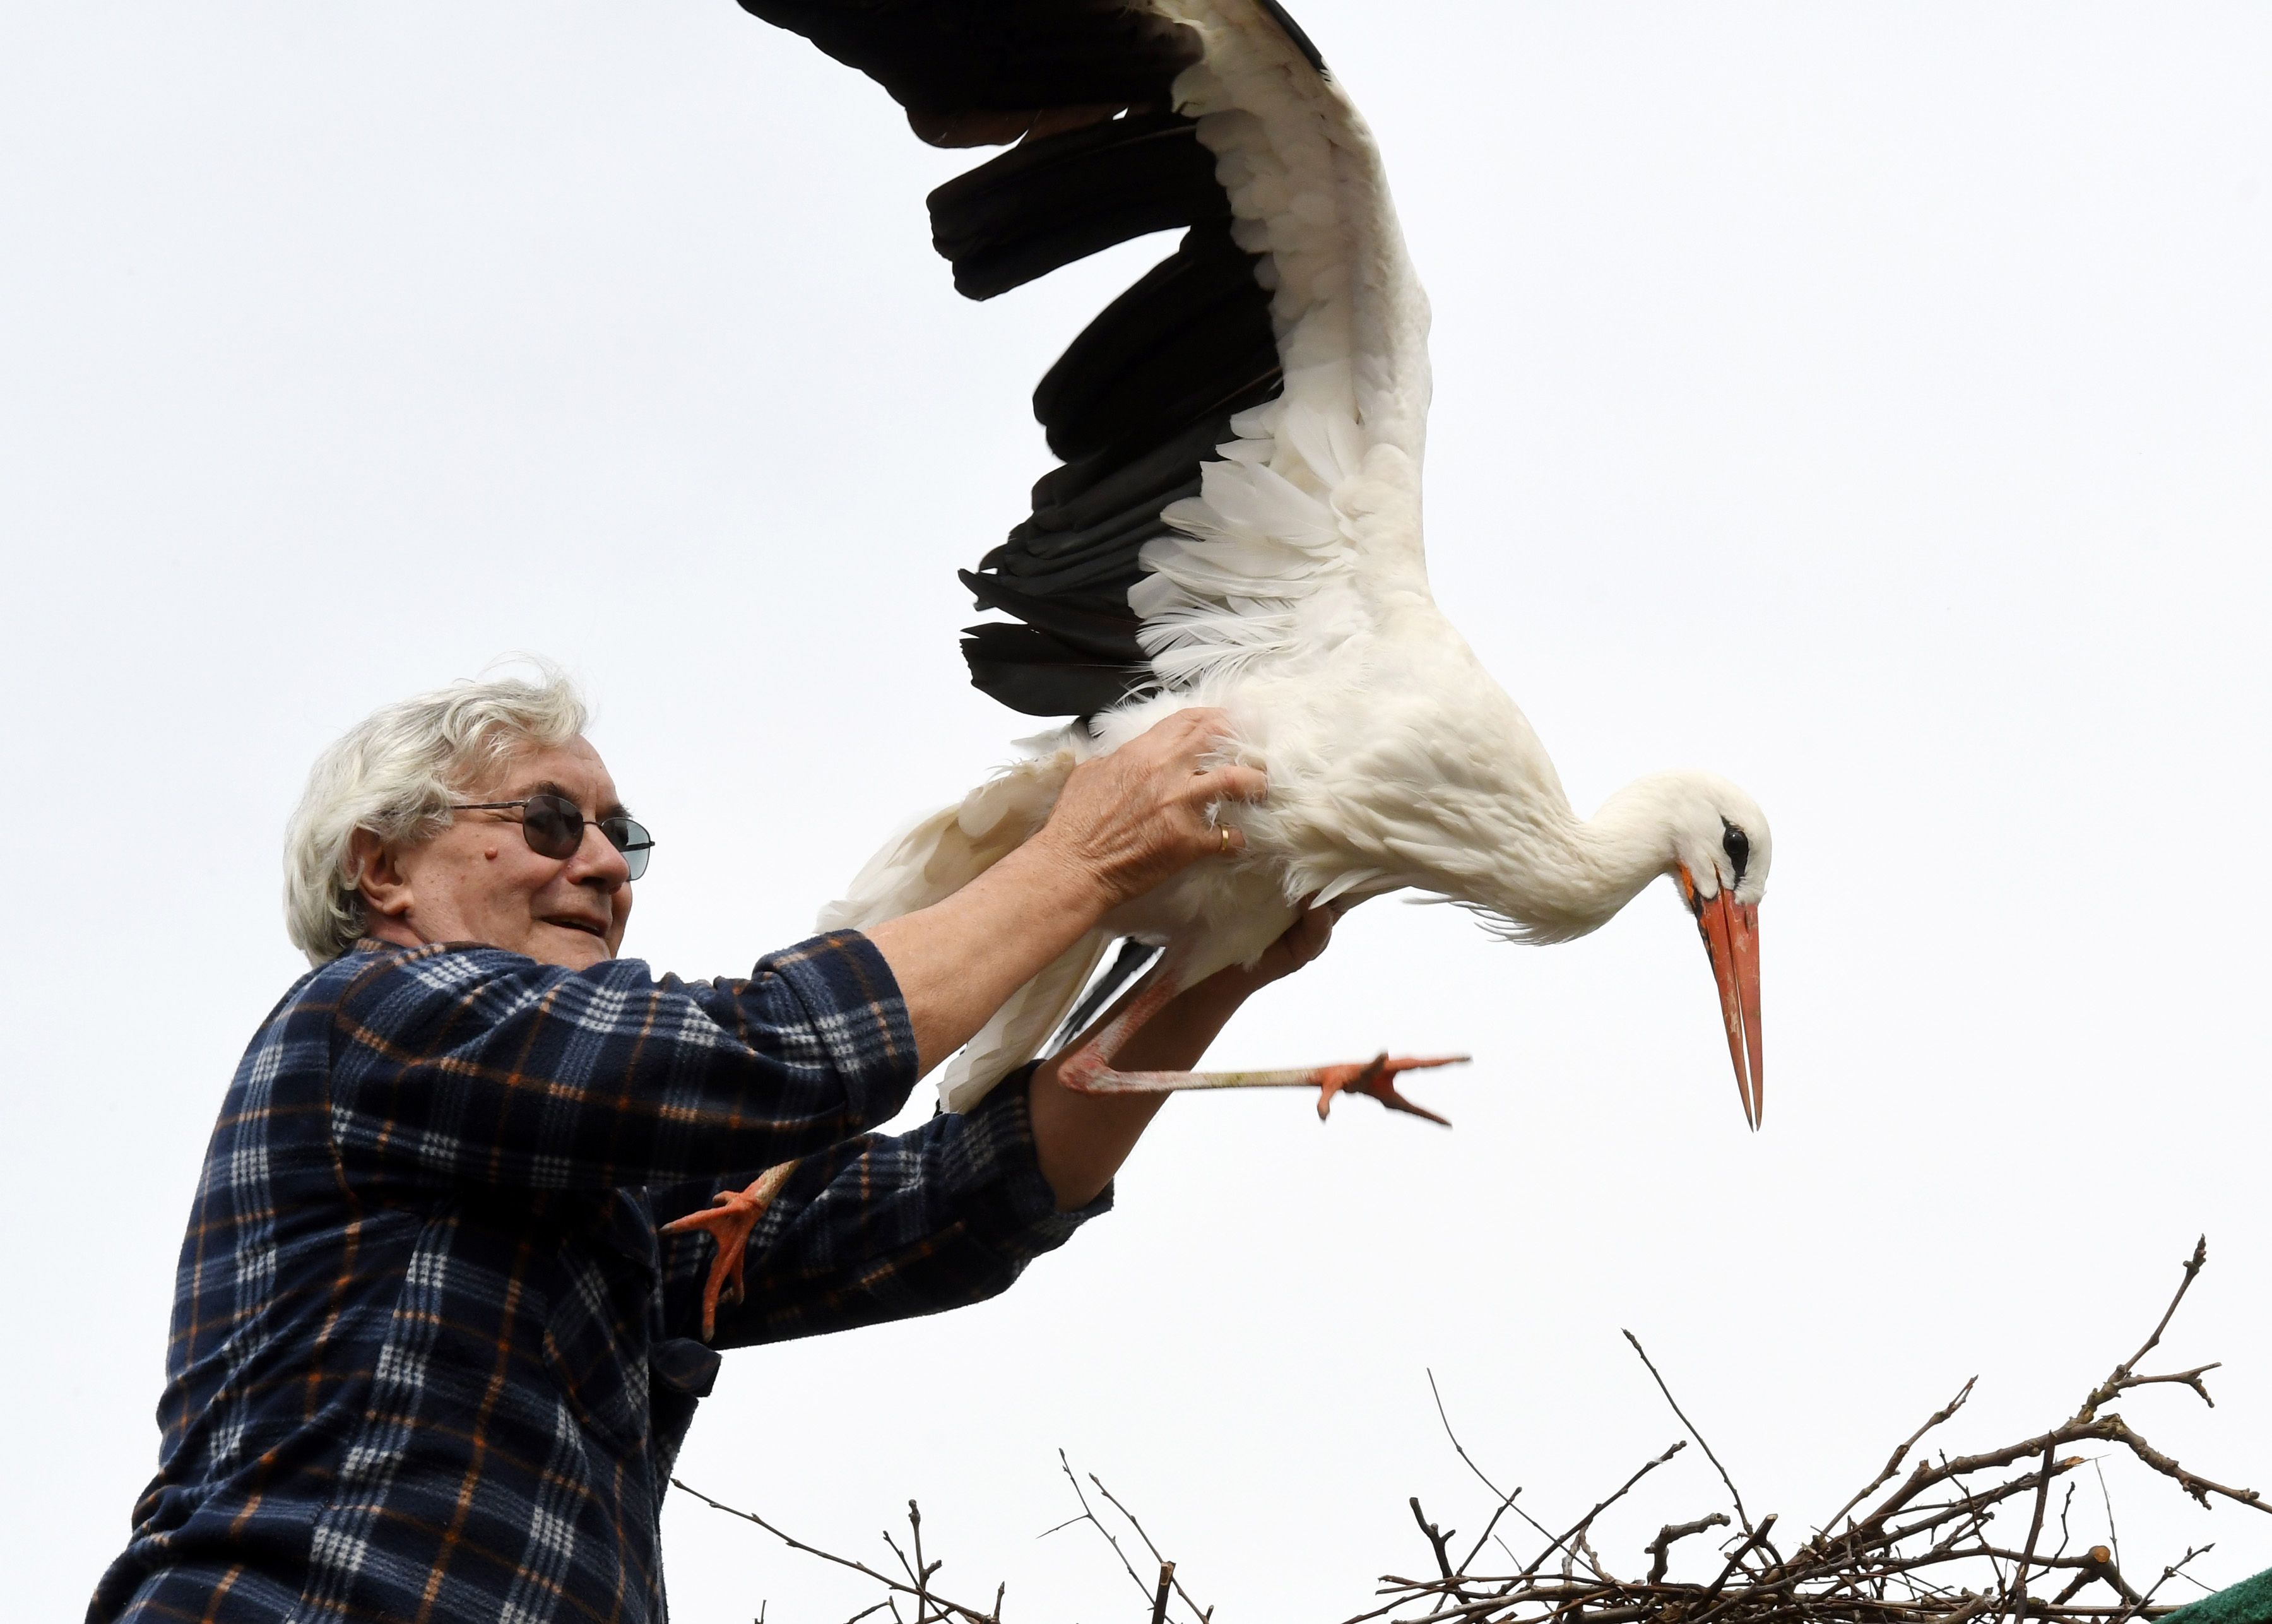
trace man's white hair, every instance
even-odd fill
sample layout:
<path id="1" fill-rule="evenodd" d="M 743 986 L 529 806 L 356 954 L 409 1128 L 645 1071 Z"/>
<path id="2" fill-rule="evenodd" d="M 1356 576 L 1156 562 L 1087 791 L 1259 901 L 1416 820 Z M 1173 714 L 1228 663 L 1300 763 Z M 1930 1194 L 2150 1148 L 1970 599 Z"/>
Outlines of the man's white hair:
<path id="1" fill-rule="evenodd" d="M 558 669 L 538 660 L 534 677 L 465 680 L 378 709 L 325 752 L 313 767 L 305 792 L 288 827 L 284 852 L 286 924 L 289 938 L 318 966 L 345 954 L 369 926 L 349 847 L 354 831 L 366 828 L 387 842 L 414 842 L 430 837 L 453 821 L 449 805 L 497 766 L 524 748 L 562 745 L 584 732 L 588 709 L 574 686 Z"/>

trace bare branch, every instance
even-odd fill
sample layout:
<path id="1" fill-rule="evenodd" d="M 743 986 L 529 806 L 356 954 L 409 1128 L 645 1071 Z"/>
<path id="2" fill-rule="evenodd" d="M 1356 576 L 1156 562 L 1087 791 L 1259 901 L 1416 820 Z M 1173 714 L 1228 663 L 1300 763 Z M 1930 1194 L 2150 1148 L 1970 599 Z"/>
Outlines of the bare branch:
<path id="1" fill-rule="evenodd" d="M 2134 1386 L 2142 1384 L 2132 1375 L 2140 1361 L 2156 1347 L 2180 1303 L 2206 1263 L 2206 1235 L 2202 1235 L 2183 1269 L 2180 1283 L 2163 1315 L 2143 1344 L 2128 1358 L 2118 1365 L 2109 1377 L 2086 1398 L 2075 1418 L 2083 1422 L 2092 1418 L 2098 1409 Z M 2215 1366 L 2206 1366 L 2186 1374 L 2193 1379 L 2187 1382 L 2207 1401 L 2208 1396 L 2198 1379 L 2202 1371 Z M 2169 1378 L 2182 1381 L 2187 1377 Z"/>
<path id="2" fill-rule="evenodd" d="M 1454 1576 L 1454 1568 L 1448 1558 L 1446 1546 L 1457 1530 L 1440 1530 L 1424 1516 L 1418 1497 L 1411 1496 L 1408 1502 L 1414 1519 L 1431 1545 L 1441 1576 L 1447 1581 Z"/>
<path id="3" fill-rule="evenodd" d="M 2056 1467 L 2055 1446 L 2047 1444 L 2040 1470 L 2037 1476 L 2035 1504 L 2027 1542 L 2016 1562 L 2011 1588 L 2013 1613 L 2024 1624 L 2028 1601 L 2026 1583 L 2043 1529 L 2050 1485 Z"/>
<path id="4" fill-rule="evenodd" d="M 907 1584 L 853 1559 L 842 1557 L 798 1540 L 759 1515 L 715 1500 L 675 1477 L 669 1479 L 671 1485 L 710 1507 L 757 1525 L 796 1550 L 859 1573 L 899 1595 L 921 1596 L 920 1587 Z M 1000 1624 L 997 1614 L 933 1597 L 929 1598 L 932 1605 L 941 1610 L 938 1616 L 961 1620 L 966 1624 Z"/>
<path id="5" fill-rule="evenodd" d="M 1910 1450 L 1931 1431 L 1950 1419 L 1967 1402 L 1977 1381 L 1977 1375 L 1969 1378 L 1958 1393 L 1898 1446 L 1877 1477 L 1841 1507 L 1817 1532 L 1822 1534 L 1833 1530 L 1852 1509 L 1893 1478 Z"/>
<path id="6" fill-rule="evenodd" d="M 1740 1495 L 1723 1465 L 1670 1394 L 1670 1388 L 1638 1340 L 1628 1328 L 1621 1332 L 1640 1358 L 1678 1419 L 1703 1450 L 1721 1476 L 1730 1494 L 1738 1522 L 1747 1534 L 1752 1531 L 1752 1524 L 1743 1505 Z"/>
<path id="7" fill-rule="evenodd" d="M 1663 1581 L 1669 1562 L 1670 1547 L 1673 1543 L 1715 1527 L 1728 1526 L 1730 1520 L 1724 1512 L 1714 1512 L 1705 1517 L 1678 1524 L 1669 1524 L 1661 1529 L 1655 1538 L 1644 1546 L 1644 1552 L 1653 1558 L 1647 1582 L 1653 1586 Z"/>
<path id="8" fill-rule="evenodd" d="M 1110 1545 L 1127 1574 L 1140 1593 L 1148 1598 L 1151 1592 L 1122 1550 L 1117 1537 L 1096 1518 L 1064 1452 L 1061 1448 L 1059 1454 L 1062 1471 L 1072 1487 L 1082 1508 L 1081 1515 L 1058 1527 L 1061 1528 L 1086 1520 L 1099 1531 Z"/>
<path id="9" fill-rule="evenodd" d="M 1163 1557 L 1136 1515 L 1112 1493 L 1093 1471 L 1089 1475 L 1090 1480 L 1110 1503 L 1128 1521 L 1155 1560 L 1161 1561 L 1172 1577 L 1175 1565 Z M 1212 1607 L 1202 1610 L 1177 1579 L 1175 1583 L 1175 1590 L 1196 1616 L 1203 1620 L 1211 1616 Z"/>
<path id="10" fill-rule="evenodd" d="M 1489 1523 L 1462 1567 L 1470 1565 L 1506 1511 L 1511 1509 L 1542 1535 L 1548 1531 L 1513 1501 L 1524 1492 L 1520 1486 L 1504 1494 L 1469 1456 L 1450 1424 L 1444 1402 L 1431 1367 L 1425 1372 L 1433 1400 L 1447 1441 L 1468 1469 L 1499 1500 Z"/>
<path id="11" fill-rule="evenodd" d="M 1641 1466 L 1612 1494 L 1596 1505 L 1578 1523 L 1562 1535 L 1555 1538 L 1544 1552 L 1521 1575 L 1527 1577 L 1535 1573 L 1557 1550 L 1561 1548 L 1574 1536 L 1585 1531 L 1602 1513 L 1622 1498 L 1640 1480 L 1668 1462 L 1685 1447 L 1685 1441 L 1677 1441 L 1659 1456 Z"/>

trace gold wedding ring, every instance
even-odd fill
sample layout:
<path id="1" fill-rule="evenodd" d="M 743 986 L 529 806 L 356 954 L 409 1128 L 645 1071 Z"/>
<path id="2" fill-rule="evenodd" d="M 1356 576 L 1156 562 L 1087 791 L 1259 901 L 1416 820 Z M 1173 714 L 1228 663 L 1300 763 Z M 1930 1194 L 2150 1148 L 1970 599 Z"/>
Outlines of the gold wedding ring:
<path id="1" fill-rule="evenodd" d="M 1219 843 L 1219 856 L 1229 856 L 1231 850 L 1231 831 L 1228 826 L 1218 826 Z"/>

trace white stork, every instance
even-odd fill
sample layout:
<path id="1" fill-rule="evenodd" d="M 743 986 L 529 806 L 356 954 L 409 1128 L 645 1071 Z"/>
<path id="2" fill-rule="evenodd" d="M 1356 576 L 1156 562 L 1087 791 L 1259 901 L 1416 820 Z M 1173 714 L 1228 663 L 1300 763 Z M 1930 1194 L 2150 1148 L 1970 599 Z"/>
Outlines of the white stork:
<path id="1" fill-rule="evenodd" d="M 1291 924 L 1303 896 L 1353 901 L 1408 889 L 1469 907 L 1505 939 L 1549 943 L 1595 931 L 1660 875 L 1675 879 L 1707 942 L 1746 1121 L 1757 1127 L 1762 1105 L 1757 908 L 1770 868 L 1770 831 L 1756 803 L 1725 779 L 1693 771 L 1657 774 L 1620 790 L 1589 820 L 1574 813 L 1539 739 L 1433 601 L 1424 565 L 1419 483 L 1429 391 L 1427 303 L 1406 256 L 1374 139 L 1312 45 L 1274 0 L 740 0 L 882 83 L 923 139 L 943 146 L 1016 145 L 931 194 L 934 240 L 964 295 L 986 299 L 1122 240 L 1180 226 L 1181 245 L 1100 314 L 1040 382 L 1033 404 L 1061 465 L 1035 486 L 1032 513 L 962 580 L 1001 620 L 968 628 L 963 647 L 975 685 L 1022 713 L 1073 719 L 960 804 L 921 821 L 873 857 L 822 925 L 866 926 L 934 903 L 967 883 L 1040 827 L 1070 769 L 1189 705 L 1220 707 L 1236 729 L 1227 752 L 1268 771 L 1268 802 L 1220 809 L 1245 835 L 1239 859 L 1200 864 L 1121 911 L 1020 991 L 951 1066 L 941 1084 L 949 1108 L 967 1108 L 1060 1027 L 1116 938 L 1167 948 L 1129 1014 L 1065 1064 L 1063 1081 L 1097 1091 L 1297 1084 L 1361 1091 L 1420 1115 L 1392 1081 L 1414 1059 L 1252 1074 L 1117 1074 L 1110 1063 L 1122 1036 L 1173 993 L 1229 964 L 1252 962 Z"/>

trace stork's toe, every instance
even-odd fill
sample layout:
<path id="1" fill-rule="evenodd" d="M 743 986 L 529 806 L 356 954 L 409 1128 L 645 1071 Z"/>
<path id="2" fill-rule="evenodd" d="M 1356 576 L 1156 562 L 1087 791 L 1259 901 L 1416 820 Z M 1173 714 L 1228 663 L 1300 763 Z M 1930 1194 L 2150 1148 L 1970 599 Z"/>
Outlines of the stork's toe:
<path id="1" fill-rule="evenodd" d="M 1363 1094 L 1377 1099 L 1387 1109 L 1415 1115 L 1446 1126 L 1452 1126 L 1446 1118 L 1404 1097 L 1392 1081 L 1401 1072 L 1466 1063 L 1470 1057 L 1464 1055 L 1392 1058 L 1385 1051 L 1367 1063 L 1331 1066 L 1319 1068 L 1318 1079 L 1320 1089 L 1317 1110 L 1321 1121 L 1328 1116 L 1334 1096 L 1342 1093 Z"/>
<path id="2" fill-rule="evenodd" d="M 702 1337 L 706 1342 L 714 1336 L 716 1310 L 721 1301 L 732 1305 L 743 1299 L 747 1246 L 757 1224 L 774 1201 L 796 1164 L 787 1164 L 766 1171 L 743 1190 L 720 1192 L 709 1209 L 691 1213 L 661 1226 L 662 1233 L 676 1235 L 700 1232 L 710 1235 L 716 1246 L 705 1284 L 702 1303 Z"/>

